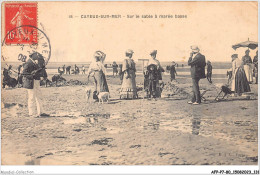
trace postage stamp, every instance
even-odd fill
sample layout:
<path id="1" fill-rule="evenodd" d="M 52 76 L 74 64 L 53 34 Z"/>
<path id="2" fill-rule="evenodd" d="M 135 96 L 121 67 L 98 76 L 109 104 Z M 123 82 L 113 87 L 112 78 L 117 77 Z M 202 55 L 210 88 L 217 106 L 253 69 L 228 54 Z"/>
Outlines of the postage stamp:
<path id="1" fill-rule="evenodd" d="M 28 53 L 29 55 L 35 52 L 41 53 L 46 63 L 49 61 L 51 54 L 51 46 L 50 41 L 48 37 L 43 30 L 40 29 L 34 26 L 28 25 L 24 25 L 17 28 L 17 27 L 12 29 L 7 33 L 2 42 L 2 50 L 4 50 L 4 52 L 2 55 L 2 59 L 3 61 L 7 61 L 11 58 L 17 58 L 18 60 L 19 61 L 26 60 Z M 26 40 L 18 41 L 14 38 L 9 38 L 9 34 L 18 29 L 19 29 L 23 31 L 34 31 L 34 33 L 36 33 L 37 42 L 32 41 L 32 43 Z M 14 42 L 15 39 L 18 42 Z M 9 43 L 7 41 L 8 39 Z M 26 41 L 28 42 L 24 43 Z"/>
<path id="2" fill-rule="evenodd" d="M 21 26 L 25 26 L 28 25 L 37 27 L 37 2 L 31 2 L 33 3 L 25 2 L 27 3 L 21 2 L 17 3 L 5 3 L 4 7 L 5 11 L 5 35 L 7 35 L 6 40 L 5 39 L 6 44 L 30 44 L 37 43 L 37 32 L 36 28 L 25 27 L 21 28 Z"/>

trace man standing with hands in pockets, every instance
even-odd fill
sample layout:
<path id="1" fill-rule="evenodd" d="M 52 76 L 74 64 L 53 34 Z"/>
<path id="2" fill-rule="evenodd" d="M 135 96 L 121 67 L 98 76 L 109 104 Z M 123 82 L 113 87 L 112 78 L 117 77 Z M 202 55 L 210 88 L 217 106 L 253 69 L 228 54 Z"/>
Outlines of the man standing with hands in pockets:
<path id="1" fill-rule="evenodd" d="M 206 78 L 205 73 L 205 67 L 206 65 L 205 56 L 201 54 L 199 49 L 198 46 L 191 46 L 192 53 L 191 51 L 190 56 L 190 57 L 188 61 L 188 65 L 191 66 L 190 72 L 191 70 L 191 75 L 193 86 L 193 95 L 191 101 L 188 102 L 189 104 L 198 105 L 201 103 L 201 97 L 199 87 L 199 80 L 203 78 Z"/>

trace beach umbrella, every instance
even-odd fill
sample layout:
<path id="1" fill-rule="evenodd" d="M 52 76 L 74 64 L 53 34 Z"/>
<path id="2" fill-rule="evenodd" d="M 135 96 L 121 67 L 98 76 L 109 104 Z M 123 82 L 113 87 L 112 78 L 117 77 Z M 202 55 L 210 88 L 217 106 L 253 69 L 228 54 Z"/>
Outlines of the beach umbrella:
<path id="1" fill-rule="evenodd" d="M 246 47 L 252 49 L 254 49 L 258 47 L 258 42 L 250 41 L 248 37 L 248 41 L 243 41 L 245 42 L 238 43 L 232 46 L 232 47 L 235 51 L 236 49 L 242 47 Z"/>

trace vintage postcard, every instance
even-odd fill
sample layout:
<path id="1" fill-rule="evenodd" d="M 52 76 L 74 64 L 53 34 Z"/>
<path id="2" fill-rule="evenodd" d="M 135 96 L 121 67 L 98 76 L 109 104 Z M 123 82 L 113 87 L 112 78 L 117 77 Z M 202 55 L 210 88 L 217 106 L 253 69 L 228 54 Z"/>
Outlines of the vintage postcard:
<path id="1" fill-rule="evenodd" d="M 140 2 L 66 2 L 4 1 L 1 7 L 1 149 L 1 165 L 8 165 L 258 165 L 258 1 L 208 2 Z M 259 174 L 257 168 L 250 173 Z M 220 173 L 215 169 L 215 174 Z"/>

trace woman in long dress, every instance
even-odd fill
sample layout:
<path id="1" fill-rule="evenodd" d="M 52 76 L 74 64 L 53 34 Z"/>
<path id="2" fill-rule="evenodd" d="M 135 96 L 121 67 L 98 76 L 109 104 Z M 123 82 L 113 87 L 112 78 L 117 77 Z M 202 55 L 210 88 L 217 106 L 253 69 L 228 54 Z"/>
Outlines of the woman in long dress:
<path id="1" fill-rule="evenodd" d="M 176 68 L 175 69 L 176 64 L 173 60 L 171 67 L 170 65 L 170 69 L 171 83 L 174 79 L 175 81 L 175 75 L 177 75 Z"/>
<path id="2" fill-rule="evenodd" d="M 148 68 L 147 70 L 148 75 L 145 77 L 151 77 L 149 78 L 148 79 L 148 87 L 146 87 L 146 89 L 148 88 L 148 91 L 151 91 L 147 94 L 151 94 L 147 96 L 155 98 L 161 97 L 161 92 L 160 85 L 159 81 L 162 80 L 162 72 L 164 72 L 164 70 L 160 64 L 159 60 L 156 59 L 157 51 L 158 50 L 153 50 L 150 54 L 152 59 L 149 60 L 147 68 Z M 153 68 L 155 64 L 155 66 L 157 67 Z M 149 68 L 152 68 L 152 70 L 150 69 Z M 154 88 L 151 88 L 152 87 Z"/>
<path id="3" fill-rule="evenodd" d="M 243 61 L 239 59 L 237 54 L 233 54 L 232 57 L 232 76 L 231 87 L 231 91 L 240 95 L 245 92 L 249 92 L 251 91 L 250 88 L 249 83 L 246 76 L 243 66 Z"/>
<path id="4" fill-rule="evenodd" d="M 92 61 L 89 67 L 89 68 L 87 73 L 88 79 L 90 75 L 92 75 L 94 79 L 95 86 L 95 90 L 93 94 L 93 98 L 96 99 L 97 99 L 97 95 L 101 92 L 109 92 L 109 91 L 105 75 L 106 71 L 105 66 L 104 68 L 103 62 L 105 58 L 106 55 L 102 52 L 100 51 L 96 51 L 94 55 L 94 61 Z"/>
<path id="5" fill-rule="evenodd" d="M 135 71 L 136 73 L 136 69 L 134 60 L 132 58 L 134 52 L 131 50 L 127 50 L 126 53 L 126 59 L 124 59 L 122 68 L 123 76 L 123 80 L 120 92 L 120 99 L 134 99 L 138 98 L 136 84 L 136 79 L 135 81 L 136 76 Z"/>

